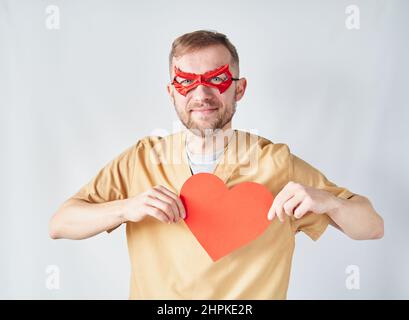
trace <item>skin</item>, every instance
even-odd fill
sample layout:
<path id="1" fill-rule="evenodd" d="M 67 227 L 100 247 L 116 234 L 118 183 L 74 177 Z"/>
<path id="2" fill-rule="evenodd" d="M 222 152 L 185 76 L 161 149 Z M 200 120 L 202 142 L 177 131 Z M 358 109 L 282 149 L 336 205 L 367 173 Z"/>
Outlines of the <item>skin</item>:
<path id="1" fill-rule="evenodd" d="M 268 219 L 273 220 L 276 216 L 282 223 L 286 216 L 293 216 L 297 219 L 301 218 L 309 212 L 313 212 L 317 214 L 322 214 L 326 213 L 330 218 L 330 224 L 350 237 L 355 240 L 381 239 L 384 234 L 384 223 L 382 218 L 374 209 L 370 201 L 366 197 L 359 195 L 355 195 L 349 199 L 344 199 L 336 197 L 332 193 L 291 181 L 276 195 L 268 214 Z"/>
<path id="2" fill-rule="evenodd" d="M 139 222 L 149 215 L 165 223 L 175 223 L 187 216 L 180 199 L 174 192 L 163 186 L 155 186 L 132 198 L 97 204 L 91 204 L 85 201 L 71 198 L 64 202 L 51 219 L 49 231 L 51 238 L 84 239 L 114 228 L 125 222 Z M 282 223 L 286 216 L 293 216 L 298 219 L 310 212 L 321 214 L 327 213 L 331 220 L 331 224 L 353 239 L 378 239 L 383 237 L 384 228 L 382 219 L 376 212 L 367 198 L 357 195 L 347 200 L 339 198 L 326 191 L 317 189 L 290 181 L 276 196 L 267 216 L 268 219 L 278 218 Z M 194 153 L 206 153 L 215 151 L 205 147 L 210 145 L 209 140 L 232 130 L 232 119 L 235 112 L 236 104 L 244 95 L 247 83 L 244 77 L 235 82 L 221 95 L 217 89 L 201 85 L 191 91 L 185 96 L 179 94 L 170 83 L 166 88 L 170 98 L 181 121 L 192 133 L 188 138 L 188 146 L 190 151 Z M 203 48 L 186 53 L 179 57 L 173 59 L 171 69 L 171 79 L 173 79 L 173 64 L 186 72 L 200 74 L 228 63 L 233 77 L 239 78 L 239 67 L 233 63 L 229 51 L 221 45 Z"/>
<path id="3" fill-rule="evenodd" d="M 196 88 L 188 92 L 186 96 L 181 95 L 170 83 L 167 87 L 169 96 L 175 108 L 177 115 L 186 128 L 190 129 L 193 134 L 189 136 L 188 146 L 190 151 L 194 153 L 208 153 L 213 151 L 208 148 L 210 139 L 216 139 L 232 128 L 232 119 L 236 110 L 236 104 L 244 95 L 247 83 L 246 78 L 241 78 L 237 81 L 233 81 L 230 87 L 222 94 L 215 88 L 210 88 L 206 86 L 200 85 Z M 225 64 L 229 64 L 232 75 L 235 79 L 239 77 L 239 66 L 232 61 L 230 52 L 223 46 L 217 45 L 186 53 L 179 57 L 173 58 L 171 69 L 171 79 L 175 78 L 173 65 L 185 72 L 200 74 L 217 68 Z"/>

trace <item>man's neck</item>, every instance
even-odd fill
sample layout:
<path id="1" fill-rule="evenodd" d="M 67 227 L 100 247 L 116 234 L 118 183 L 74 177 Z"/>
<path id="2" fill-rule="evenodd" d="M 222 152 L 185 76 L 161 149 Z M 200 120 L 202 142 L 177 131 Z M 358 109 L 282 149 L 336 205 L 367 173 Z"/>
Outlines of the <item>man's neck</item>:
<path id="1" fill-rule="evenodd" d="M 190 153 L 197 154 L 213 154 L 218 152 L 222 150 L 226 147 L 234 133 L 234 129 L 231 128 L 231 126 L 228 126 L 219 130 L 215 130 L 212 134 L 205 136 L 198 136 L 187 130 L 187 147 Z"/>

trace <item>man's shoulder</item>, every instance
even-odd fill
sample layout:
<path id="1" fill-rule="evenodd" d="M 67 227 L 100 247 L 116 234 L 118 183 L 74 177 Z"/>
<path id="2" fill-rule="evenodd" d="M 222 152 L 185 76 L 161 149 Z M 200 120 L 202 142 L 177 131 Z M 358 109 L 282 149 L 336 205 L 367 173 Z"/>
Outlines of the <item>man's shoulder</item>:
<path id="1" fill-rule="evenodd" d="M 136 145 L 138 145 L 145 148 L 146 149 L 154 148 L 155 146 L 159 144 L 163 144 L 174 143 L 181 140 L 182 139 L 183 131 L 179 131 L 179 132 L 169 134 L 161 136 L 162 135 L 148 135 L 141 138 L 137 141 Z"/>
<path id="2" fill-rule="evenodd" d="M 172 156 L 174 152 L 178 152 L 182 149 L 182 145 L 183 131 L 178 132 L 162 136 L 158 135 L 149 135 L 139 138 L 132 148 L 135 156 L 139 157 L 139 159 L 155 159 L 156 162 L 159 156 L 162 160 L 162 158 Z"/>
<path id="3" fill-rule="evenodd" d="M 274 142 L 268 138 L 253 132 L 236 129 L 235 130 L 237 142 L 239 144 L 256 145 L 257 149 L 261 150 L 265 152 L 273 152 L 274 154 L 283 153 L 290 153 L 290 149 L 287 143 L 279 142 Z M 158 135 L 148 135 L 143 137 L 139 139 L 136 145 L 146 150 L 166 145 L 179 144 L 183 141 L 183 136 L 185 133 L 185 131 L 180 131 L 162 136 Z"/>
<path id="4" fill-rule="evenodd" d="M 256 143 L 259 149 L 260 149 L 267 152 L 272 152 L 276 153 L 279 151 L 286 153 L 290 153 L 290 149 L 288 145 L 288 144 L 281 142 L 274 142 L 270 139 L 261 135 L 251 132 L 241 130 L 237 130 L 238 136 L 240 140 L 240 136 L 246 138 L 242 138 L 242 140 L 250 141 L 250 144 Z"/>

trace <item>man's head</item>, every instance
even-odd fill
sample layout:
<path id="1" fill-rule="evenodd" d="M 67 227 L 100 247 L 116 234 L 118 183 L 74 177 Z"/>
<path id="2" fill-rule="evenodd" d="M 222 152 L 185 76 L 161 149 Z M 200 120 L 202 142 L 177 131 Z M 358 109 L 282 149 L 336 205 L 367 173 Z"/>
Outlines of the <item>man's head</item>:
<path id="1" fill-rule="evenodd" d="M 224 34 L 211 31 L 200 30 L 182 35 L 173 42 L 169 58 L 169 69 L 171 82 L 168 86 L 168 91 L 177 113 L 183 124 L 194 133 L 202 136 L 212 134 L 214 130 L 231 128 L 231 121 L 236 109 L 236 102 L 240 100 L 245 92 L 246 84 L 246 78 L 239 79 L 239 58 L 235 48 Z M 228 64 L 228 70 L 221 68 Z M 229 82 L 229 71 L 231 75 Z M 176 91 L 175 85 L 179 88 Z M 206 79 L 202 83 L 201 79 Z"/>

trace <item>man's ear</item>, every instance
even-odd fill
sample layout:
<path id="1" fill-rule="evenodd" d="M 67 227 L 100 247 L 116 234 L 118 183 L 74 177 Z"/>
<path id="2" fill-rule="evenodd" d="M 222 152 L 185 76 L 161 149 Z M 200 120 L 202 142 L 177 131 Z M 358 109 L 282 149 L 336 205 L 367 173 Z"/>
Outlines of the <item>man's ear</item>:
<path id="1" fill-rule="evenodd" d="M 173 104 L 175 103 L 174 96 L 174 89 L 173 85 L 169 84 L 168 83 L 167 88 L 168 94 Z"/>
<path id="2" fill-rule="evenodd" d="M 238 101 L 242 98 L 245 92 L 247 84 L 247 82 L 246 78 L 241 78 L 235 83 L 237 83 L 236 90 L 236 99 L 234 100 Z"/>

